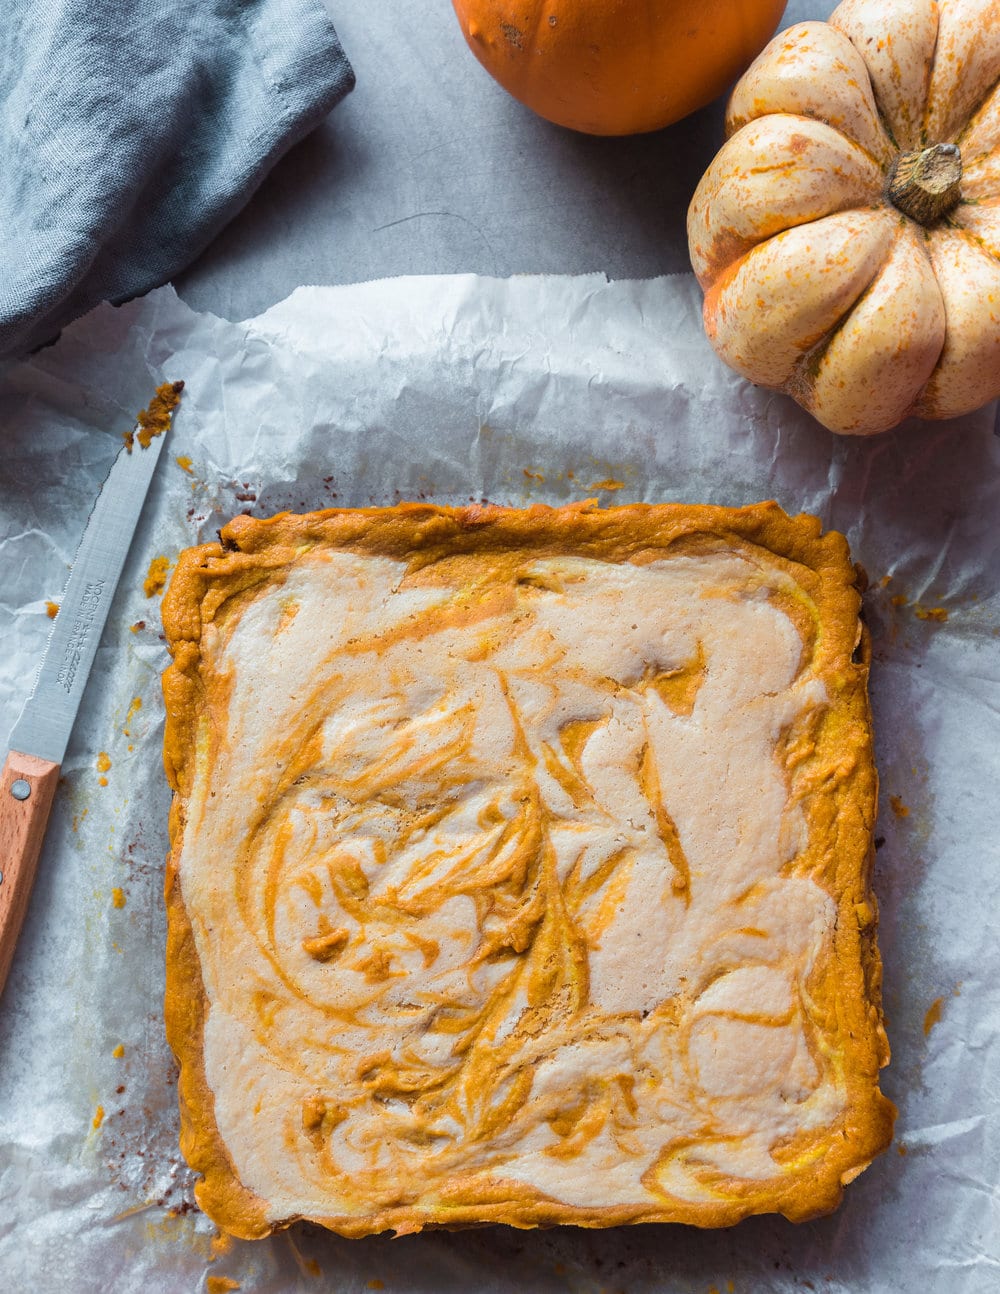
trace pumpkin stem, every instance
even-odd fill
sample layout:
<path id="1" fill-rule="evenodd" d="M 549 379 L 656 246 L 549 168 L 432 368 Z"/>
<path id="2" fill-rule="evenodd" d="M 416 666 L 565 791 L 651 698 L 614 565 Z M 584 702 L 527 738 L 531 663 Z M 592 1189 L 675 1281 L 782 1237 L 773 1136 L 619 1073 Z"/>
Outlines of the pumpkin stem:
<path id="1" fill-rule="evenodd" d="M 931 227 L 959 201 L 962 172 L 961 154 L 957 144 L 946 143 L 899 154 L 890 171 L 887 190 L 888 198 L 898 209 L 925 227 Z"/>

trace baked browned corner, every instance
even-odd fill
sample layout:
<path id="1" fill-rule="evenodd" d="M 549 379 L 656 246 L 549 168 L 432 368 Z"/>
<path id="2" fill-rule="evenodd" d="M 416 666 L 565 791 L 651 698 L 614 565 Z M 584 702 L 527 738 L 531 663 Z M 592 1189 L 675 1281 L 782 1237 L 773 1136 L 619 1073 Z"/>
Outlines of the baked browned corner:
<path id="1" fill-rule="evenodd" d="M 557 508 L 403 506 L 232 520 L 219 541 L 182 553 L 162 606 L 173 663 L 165 674 L 165 765 L 171 785 L 166 1024 L 179 1064 L 183 1152 L 200 1175 L 199 1204 L 228 1233 L 258 1238 L 305 1216 L 348 1236 L 485 1223 L 603 1226 L 654 1220 L 721 1226 L 764 1211 L 801 1221 L 836 1208 L 844 1186 L 890 1143 L 894 1110 L 877 1085 L 889 1053 L 882 1020 L 872 872 L 876 791 L 858 574 L 842 536 L 768 503 L 740 509 L 670 505 L 607 508 L 588 502 Z"/>

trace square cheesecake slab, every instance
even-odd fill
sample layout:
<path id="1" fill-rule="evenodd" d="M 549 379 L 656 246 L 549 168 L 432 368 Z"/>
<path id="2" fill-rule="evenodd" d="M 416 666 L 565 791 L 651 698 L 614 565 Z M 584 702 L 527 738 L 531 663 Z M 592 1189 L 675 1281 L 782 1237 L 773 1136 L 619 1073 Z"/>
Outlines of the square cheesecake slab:
<path id="1" fill-rule="evenodd" d="M 858 574 L 842 536 L 767 504 L 741 508 L 579 504 L 553 509 L 400 507 L 234 519 L 213 543 L 182 553 L 162 609 L 173 662 L 165 675 L 167 773 L 174 791 L 168 871 L 167 1034 L 179 1061 L 183 1153 L 200 1175 L 198 1202 L 220 1227 L 253 1238 L 307 1217 L 345 1235 L 498 1222 L 519 1226 L 677 1221 L 717 1227 L 769 1210 L 799 1221 L 835 1208 L 846 1184 L 890 1142 L 893 1110 L 877 1086 L 886 1059 L 871 871 L 876 795 Z"/>

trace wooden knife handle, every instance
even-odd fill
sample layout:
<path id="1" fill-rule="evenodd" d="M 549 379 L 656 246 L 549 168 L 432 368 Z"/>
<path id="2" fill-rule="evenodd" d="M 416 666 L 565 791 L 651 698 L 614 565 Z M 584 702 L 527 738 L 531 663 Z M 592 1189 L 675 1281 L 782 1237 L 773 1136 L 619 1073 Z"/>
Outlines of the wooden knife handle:
<path id="1" fill-rule="evenodd" d="M 0 777 L 0 926 L 0 995 L 3 990 L 29 900 L 46 826 L 58 781 L 60 766 L 31 755 L 10 751 Z"/>

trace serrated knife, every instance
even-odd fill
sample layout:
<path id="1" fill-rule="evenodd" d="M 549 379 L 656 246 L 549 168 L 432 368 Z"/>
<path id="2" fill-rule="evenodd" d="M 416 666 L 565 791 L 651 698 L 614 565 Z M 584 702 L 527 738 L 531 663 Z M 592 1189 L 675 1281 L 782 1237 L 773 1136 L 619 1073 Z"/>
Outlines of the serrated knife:
<path id="1" fill-rule="evenodd" d="M 62 762 L 107 616 L 161 451 L 169 420 L 161 433 L 149 437 L 141 419 L 117 455 L 88 520 L 62 598 L 32 694 L 26 702 L 11 735 L 9 752 L 0 778 L 0 995 L 4 986 L 27 907 Z M 175 402 L 182 383 L 170 387 Z"/>

